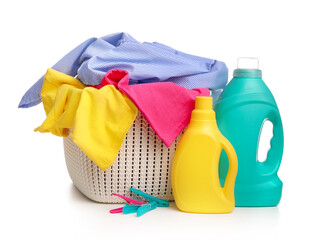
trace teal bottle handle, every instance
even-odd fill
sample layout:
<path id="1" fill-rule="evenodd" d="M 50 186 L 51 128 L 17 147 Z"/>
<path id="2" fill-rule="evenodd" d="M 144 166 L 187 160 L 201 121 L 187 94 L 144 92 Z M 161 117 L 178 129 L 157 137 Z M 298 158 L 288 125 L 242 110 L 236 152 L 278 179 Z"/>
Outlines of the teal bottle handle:
<path id="1" fill-rule="evenodd" d="M 282 122 L 278 111 L 273 111 L 269 113 L 268 114 L 266 120 L 272 122 L 273 126 L 273 136 L 270 142 L 270 146 L 271 146 L 267 154 L 267 159 L 263 162 L 259 162 L 257 161 L 258 166 L 258 170 L 261 175 L 267 175 L 276 174 L 280 166 L 283 152 L 284 144 L 284 139 Z"/>

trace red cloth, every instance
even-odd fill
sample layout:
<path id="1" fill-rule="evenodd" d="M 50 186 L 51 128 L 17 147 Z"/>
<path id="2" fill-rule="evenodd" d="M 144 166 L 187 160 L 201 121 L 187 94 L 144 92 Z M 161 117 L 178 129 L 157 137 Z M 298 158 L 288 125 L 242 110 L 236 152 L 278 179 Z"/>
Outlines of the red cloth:
<path id="1" fill-rule="evenodd" d="M 110 84 L 113 85 L 122 92 L 126 94 L 135 104 L 156 133 L 168 148 L 172 144 L 175 139 L 188 124 L 189 125 L 191 113 L 194 108 L 196 96 L 210 96 L 210 89 L 200 88 L 190 90 L 171 82 L 160 82 L 140 84 L 133 85 L 129 85 L 129 75 L 127 71 L 119 69 L 112 69 L 106 73 L 100 85 L 94 86 L 99 89 L 106 85 Z"/>

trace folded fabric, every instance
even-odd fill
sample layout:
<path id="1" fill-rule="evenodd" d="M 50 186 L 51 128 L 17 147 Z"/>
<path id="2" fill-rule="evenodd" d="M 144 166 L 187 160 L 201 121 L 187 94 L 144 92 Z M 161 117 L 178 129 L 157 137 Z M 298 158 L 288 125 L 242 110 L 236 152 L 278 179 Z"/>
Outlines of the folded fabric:
<path id="1" fill-rule="evenodd" d="M 103 77 L 109 70 L 117 68 L 123 69 L 129 72 L 130 84 L 135 84 L 157 82 L 172 82 L 189 89 L 198 88 L 208 88 L 212 90 L 214 101 L 225 86 L 228 79 L 228 71 L 226 65 L 222 62 L 215 60 L 195 56 L 183 53 L 167 46 L 157 43 L 141 43 L 137 41 L 127 33 L 118 33 L 99 38 L 91 38 L 81 44 L 56 63 L 52 68 L 68 75 L 75 76 L 85 85 L 96 85 L 100 84 Z M 44 77 L 42 77 L 27 91 L 20 102 L 19 107 L 27 108 L 35 105 L 41 102 L 40 94 Z"/>
<path id="2" fill-rule="evenodd" d="M 109 84 L 113 85 L 128 96 L 133 101 L 149 123 L 153 129 L 168 148 L 180 133 L 189 123 L 192 110 L 194 109 L 195 99 L 196 96 L 209 96 L 211 92 L 207 89 L 194 89 L 190 90 L 170 82 L 153 83 L 133 85 L 129 85 L 129 74 L 127 71 L 119 69 L 113 69 L 105 75 L 100 85 L 96 86 L 96 88 L 101 89 Z"/>
<path id="3" fill-rule="evenodd" d="M 91 87 L 86 87 L 79 81 L 72 77 L 49 68 L 45 76 L 41 96 L 47 117 L 41 126 L 35 129 L 35 131 L 44 132 L 50 132 L 55 135 L 65 137 L 69 135 L 69 130 L 71 129 L 70 136 L 83 152 L 103 170 L 106 170 L 112 164 L 115 159 L 127 132 L 131 126 L 137 114 L 137 108 L 129 98 L 118 90 L 112 85 L 108 85 L 99 90 Z"/>

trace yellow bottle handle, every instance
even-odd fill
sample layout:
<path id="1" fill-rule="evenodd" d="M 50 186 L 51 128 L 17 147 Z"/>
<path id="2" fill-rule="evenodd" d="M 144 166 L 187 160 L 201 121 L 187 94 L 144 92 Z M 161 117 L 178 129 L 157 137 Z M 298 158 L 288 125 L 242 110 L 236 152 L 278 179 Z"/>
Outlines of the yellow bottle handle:
<path id="1" fill-rule="evenodd" d="M 224 137 L 222 135 L 221 142 L 222 148 L 224 149 L 228 157 L 229 162 L 229 166 L 227 176 L 224 185 L 223 189 L 226 199 L 230 202 L 234 201 L 234 191 L 235 181 L 238 169 L 238 163 L 237 156 L 233 147 L 229 141 Z"/>

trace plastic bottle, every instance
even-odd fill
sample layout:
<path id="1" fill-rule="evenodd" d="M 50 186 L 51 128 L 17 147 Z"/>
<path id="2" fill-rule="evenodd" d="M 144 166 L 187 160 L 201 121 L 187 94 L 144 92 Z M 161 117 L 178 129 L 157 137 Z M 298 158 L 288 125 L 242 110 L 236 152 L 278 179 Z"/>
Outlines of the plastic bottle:
<path id="1" fill-rule="evenodd" d="M 272 94 L 262 79 L 262 72 L 258 69 L 243 69 L 237 68 L 233 74 L 233 78 L 225 88 L 215 105 L 215 109 L 218 125 L 221 132 L 232 144 L 237 154 L 239 168 L 236 181 L 235 190 L 235 194 L 236 206 L 276 206 L 279 202 L 281 198 L 282 188 L 282 183 L 277 174 L 281 162 L 283 150 L 283 129 L 280 114 L 274 98 Z M 258 147 L 263 123 L 268 120 L 272 122 L 273 126 L 273 136 L 271 140 L 271 147 L 264 162 L 259 162 L 257 158 Z M 222 152 L 220 163 L 219 174 L 223 182 L 228 168 L 228 161 L 226 155 Z"/>
<path id="2" fill-rule="evenodd" d="M 218 129 L 214 112 L 212 109 L 212 97 L 196 97 L 195 104 L 195 109 L 192 111 L 190 123 L 186 131 L 182 137 L 177 147 L 174 157 L 172 167 L 172 179 L 173 195 L 177 206 L 181 211 L 197 213 L 228 213 L 233 211 L 234 207 L 234 184 L 237 172 L 237 158 L 234 149 L 227 139 L 223 137 Z M 228 175 L 223 188 L 221 187 L 218 173 L 219 165 L 219 160 L 222 149 L 228 154 L 230 163 Z"/>

